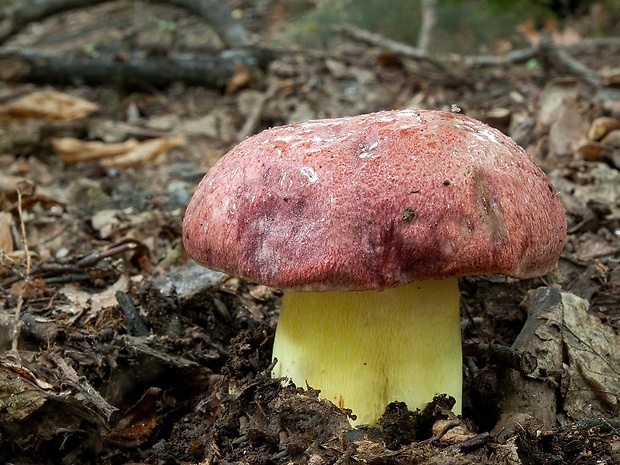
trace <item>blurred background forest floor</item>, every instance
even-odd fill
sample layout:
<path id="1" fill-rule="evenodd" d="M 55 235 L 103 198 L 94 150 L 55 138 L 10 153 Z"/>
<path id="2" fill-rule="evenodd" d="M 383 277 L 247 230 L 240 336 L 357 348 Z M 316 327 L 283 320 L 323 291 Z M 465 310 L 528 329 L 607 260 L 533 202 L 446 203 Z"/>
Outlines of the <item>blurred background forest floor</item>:
<path id="1" fill-rule="evenodd" d="M 620 464 L 620 68 L 620 1 L 531 1 L 227 0 L 112 1 L 78 0 L 12 0 L 0 6 L 0 461 L 18 464 L 128 463 L 369 464 Z M 514 138 L 549 175 L 566 208 L 569 236 L 558 270 L 542 278 L 518 281 L 497 276 L 460 279 L 465 386 L 463 416 L 456 419 L 441 397 L 422 412 L 413 413 L 397 402 L 389 406 L 379 428 L 350 428 L 346 413 L 307 390 L 284 387 L 269 377 L 272 345 L 281 292 L 201 268 L 189 259 L 180 241 L 183 211 L 202 176 L 218 158 L 242 139 L 271 126 L 382 110 L 414 108 L 457 109 L 497 128 Z"/>

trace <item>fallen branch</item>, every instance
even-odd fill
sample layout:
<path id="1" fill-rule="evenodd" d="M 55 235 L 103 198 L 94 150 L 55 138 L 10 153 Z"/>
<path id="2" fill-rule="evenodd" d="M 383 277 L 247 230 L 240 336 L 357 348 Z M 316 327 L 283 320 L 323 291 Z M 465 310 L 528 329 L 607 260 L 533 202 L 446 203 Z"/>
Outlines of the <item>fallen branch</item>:
<path id="1" fill-rule="evenodd" d="M 603 37 L 599 38 L 586 38 L 579 41 L 573 44 L 568 45 L 563 48 L 572 53 L 589 51 L 590 50 L 599 50 L 604 47 L 611 47 L 616 48 L 620 47 L 620 37 Z"/>
<path id="2" fill-rule="evenodd" d="M 151 0 L 155 2 L 169 4 L 186 9 L 209 23 L 227 47 L 234 48 L 248 46 L 257 42 L 257 36 L 247 30 L 237 21 L 232 17 L 230 13 L 219 0 Z M 24 27 L 33 22 L 39 21 L 56 14 L 76 9 L 88 7 L 109 1 L 110 0 L 41 0 L 37 1 L 28 1 L 19 3 L 0 12 L 0 43 L 21 31 Z"/>
<path id="3" fill-rule="evenodd" d="M 578 76 L 594 86 L 600 86 L 604 81 L 598 73 L 589 69 L 582 63 L 574 58 L 563 48 L 557 46 L 548 38 L 541 41 L 539 49 L 539 54 L 548 59 L 552 67 L 561 69 L 570 74 Z"/>
<path id="4" fill-rule="evenodd" d="M 3 10 L 0 13 L 0 44 L 17 33 L 30 23 L 39 21 L 55 14 L 71 10 L 91 6 L 108 0 L 47 0 L 35 2 L 21 2 Z"/>
<path id="5" fill-rule="evenodd" d="M 241 66 L 251 68 L 264 66 L 270 59 L 270 53 L 266 51 L 258 51 L 228 50 L 216 55 L 172 54 L 168 56 L 153 56 L 137 53 L 120 62 L 115 56 L 100 55 L 95 58 L 87 56 L 80 52 L 72 54 L 47 52 L 30 49 L 12 49 L 0 47 L 0 80 L 11 81 L 26 81 L 65 85 L 81 83 L 91 85 L 116 85 L 134 88 L 161 88 L 176 82 L 183 82 L 188 85 L 222 88 L 233 74 L 236 67 Z"/>
<path id="6" fill-rule="evenodd" d="M 433 57 L 428 53 L 420 49 L 385 37 L 350 25 L 340 25 L 334 27 L 333 31 L 344 36 L 365 44 L 386 49 L 399 56 L 416 60 L 429 62 L 439 69 L 444 70 L 450 66 L 443 61 Z"/>
<path id="7" fill-rule="evenodd" d="M 216 32 L 222 41 L 227 47 L 232 48 L 246 47 L 258 43 L 259 36 L 246 30 L 239 22 L 234 19 L 221 0 L 156 0 L 163 3 L 168 3 L 188 10 L 206 21 Z"/>
<path id="8" fill-rule="evenodd" d="M 569 74 L 576 75 L 596 87 L 604 82 L 601 76 L 573 57 L 568 53 L 592 49 L 596 49 L 601 46 L 620 47 L 620 39 L 616 38 L 594 39 L 588 39 L 580 43 L 565 47 L 561 47 L 553 43 L 550 38 L 542 39 L 539 45 L 511 51 L 504 55 L 475 55 L 465 56 L 455 55 L 433 56 L 424 50 L 348 25 L 341 25 L 334 28 L 334 32 L 363 43 L 388 50 L 401 57 L 430 63 L 441 70 L 448 70 L 454 67 L 475 68 L 493 67 L 513 65 L 527 62 L 531 59 L 536 58 L 543 63 L 552 63 L 555 69 L 559 69 Z"/>

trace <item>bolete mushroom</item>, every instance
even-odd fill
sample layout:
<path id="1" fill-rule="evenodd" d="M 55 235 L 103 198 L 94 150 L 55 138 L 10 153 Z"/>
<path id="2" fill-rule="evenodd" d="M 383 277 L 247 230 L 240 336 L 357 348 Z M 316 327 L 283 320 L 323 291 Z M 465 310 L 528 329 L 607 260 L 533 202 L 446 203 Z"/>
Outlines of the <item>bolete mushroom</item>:
<path id="1" fill-rule="evenodd" d="M 202 180 L 187 209 L 183 226 L 184 246 L 199 263 L 252 281 L 285 289 L 274 344 L 274 376 L 290 378 L 297 386 L 319 388 L 321 397 L 353 411 L 357 423 L 375 423 L 390 401 L 404 401 L 410 409 L 421 408 L 438 393 L 447 393 L 456 399 L 455 411 L 461 410 L 462 369 L 457 276 L 499 273 L 518 278 L 541 276 L 555 268 L 566 238 L 566 219 L 557 193 L 543 172 L 513 140 L 493 128 L 461 114 L 427 110 L 405 110 L 313 121 L 269 129 L 243 141 L 218 161 Z"/>

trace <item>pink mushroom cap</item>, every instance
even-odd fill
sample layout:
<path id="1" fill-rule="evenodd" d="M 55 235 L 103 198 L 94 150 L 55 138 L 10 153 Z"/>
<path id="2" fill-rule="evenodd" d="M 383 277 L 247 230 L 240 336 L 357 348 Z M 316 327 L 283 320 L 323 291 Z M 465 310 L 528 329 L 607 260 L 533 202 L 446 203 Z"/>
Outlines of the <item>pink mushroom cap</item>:
<path id="1" fill-rule="evenodd" d="M 518 278 L 541 276 L 555 268 L 566 239 L 566 218 L 559 196 L 544 173 L 512 139 L 485 124 L 461 114 L 429 110 L 383 111 L 346 118 L 318 120 L 268 129 L 241 142 L 214 165 L 200 183 L 185 213 L 182 238 L 187 251 L 202 265 L 253 281 L 285 289 L 313 291 L 382 289 L 418 280 L 486 274 L 502 274 Z"/>

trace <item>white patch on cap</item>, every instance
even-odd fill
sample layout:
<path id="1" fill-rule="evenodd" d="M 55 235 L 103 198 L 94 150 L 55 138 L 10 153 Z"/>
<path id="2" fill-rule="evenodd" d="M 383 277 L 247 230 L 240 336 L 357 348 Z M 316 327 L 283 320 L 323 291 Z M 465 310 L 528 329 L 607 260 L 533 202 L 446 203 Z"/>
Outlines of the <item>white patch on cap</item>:
<path id="1" fill-rule="evenodd" d="M 366 159 L 368 158 L 372 159 L 377 158 L 382 154 L 380 153 L 373 153 L 372 151 L 378 147 L 379 143 L 378 141 L 373 143 L 368 147 L 362 144 L 359 145 L 361 152 L 359 156 L 359 158 Z"/>
<path id="2" fill-rule="evenodd" d="M 497 144 L 499 143 L 493 131 L 489 128 L 484 127 L 473 133 L 475 137 L 484 142 L 486 140 L 485 139 L 494 143 Z"/>
<path id="3" fill-rule="evenodd" d="M 301 174 L 302 174 L 307 177 L 308 181 L 312 184 L 313 184 L 319 180 L 319 178 L 317 174 L 314 170 L 314 169 L 309 166 L 302 166 L 300 169 Z"/>

